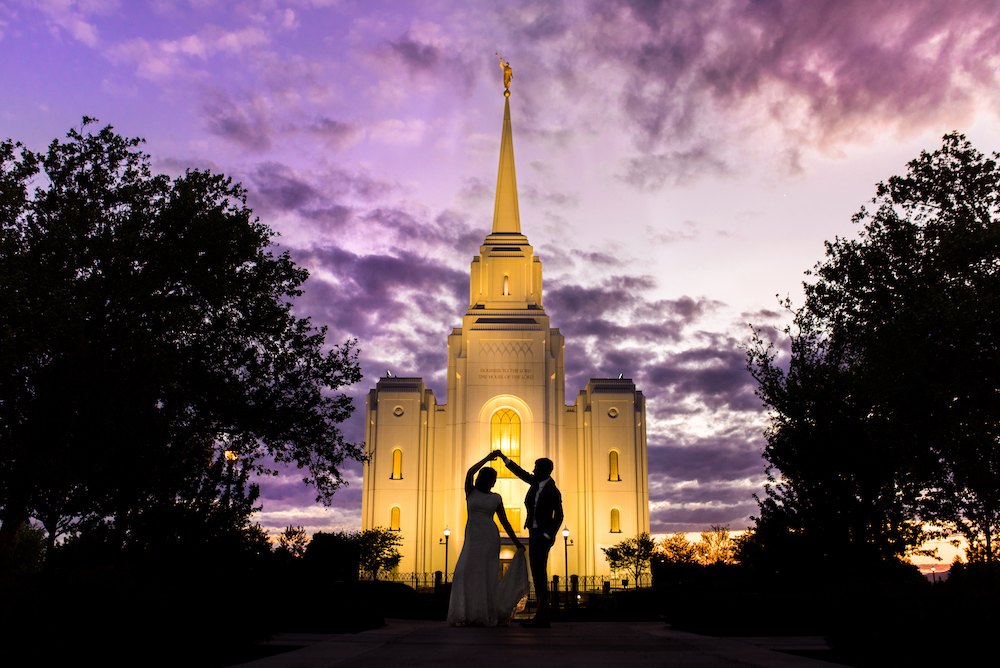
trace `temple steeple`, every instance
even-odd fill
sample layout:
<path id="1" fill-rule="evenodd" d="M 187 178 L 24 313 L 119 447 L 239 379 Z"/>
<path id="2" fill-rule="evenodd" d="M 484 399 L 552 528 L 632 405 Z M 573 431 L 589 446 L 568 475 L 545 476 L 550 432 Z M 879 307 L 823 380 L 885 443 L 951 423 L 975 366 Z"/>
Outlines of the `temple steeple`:
<path id="1" fill-rule="evenodd" d="M 509 104 L 509 90 L 505 90 L 505 105 L 495 205 L 492 234 L 507 233 L 520 234 L 519 214 L 514 159 Z"/>

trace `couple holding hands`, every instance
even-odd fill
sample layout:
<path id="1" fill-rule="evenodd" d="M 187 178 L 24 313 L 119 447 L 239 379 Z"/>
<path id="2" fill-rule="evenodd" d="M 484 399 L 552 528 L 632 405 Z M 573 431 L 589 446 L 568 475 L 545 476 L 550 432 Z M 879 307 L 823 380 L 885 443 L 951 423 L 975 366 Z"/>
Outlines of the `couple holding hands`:
<path id="1" fill-rule="evenodd" d="M 536 628 L 549 628 L 549 597 L 546 568 L 548 556 L 563 520 L 561 495 L 551 477 L 554 466 L 550 458 L 537 459 L 530 474 L 496 449 L 469 469 L 465 481 L 468 516 L 462 551 L 455 568 L 448 617 L 449 624 L 456 626 L 486 626 L 507 625 L 518 611 L 522 610 L 528 593 L 527 570 L 523 543 L 517 537 L 506 516 L 501 495 L 491 491 L 497 479 L 496 470 L 484 466 L 493 459 L 502 458 L 510 471 L 530 486 L 525 499 L 527 514 L 525 525 L 529 532 L 527 551 L 532 578 L 535 583 L 538 608 L 535 618 L 521 625 Z M 492 518 L 495 514 L 518 550 L 501 581 L 499 575 L 500 534 Z"/>

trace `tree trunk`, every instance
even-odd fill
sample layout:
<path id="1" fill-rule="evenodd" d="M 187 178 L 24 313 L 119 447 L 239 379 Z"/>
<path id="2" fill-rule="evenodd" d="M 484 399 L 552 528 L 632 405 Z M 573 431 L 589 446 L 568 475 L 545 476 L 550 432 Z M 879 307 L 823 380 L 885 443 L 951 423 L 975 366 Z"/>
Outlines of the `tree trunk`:
<path id="1" fill-rule="evenodd" d="M 987 516 L 985 531 L 986 553 L 986 560 L 989 568 L 992 569 L 993 558 L 991 538 L 992 524 L 990 521 L 989 516 Z"/>
<path id="2" fill-rule="evenodd" d="M 51 570 L 52 563 L 51 558 L 54 551 L 56 536 L 57 538 L 59 516 L 54 514 L 43 520 L 43 526 L 47 532 L 46 541 L 46 546 L 44 566 L 46 571 Z"/>
<path id="3" fill-rule="evenodd" d="M 29 517 L 28 511 L 26 506 L 14 504 L 8 504 L 0 514 L 1 523 L 0 528 L 0 573 L 9 571 L 13 563 L 13 559 L 21 529 Z"/>

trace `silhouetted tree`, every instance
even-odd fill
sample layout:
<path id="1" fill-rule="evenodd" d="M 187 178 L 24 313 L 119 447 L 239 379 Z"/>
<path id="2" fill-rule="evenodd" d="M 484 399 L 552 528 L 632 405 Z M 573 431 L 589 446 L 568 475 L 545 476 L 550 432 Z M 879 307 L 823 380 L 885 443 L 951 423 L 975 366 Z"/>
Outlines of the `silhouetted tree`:
<path id="1" fill-rule="evenodd" d="M 730 535 L 728 526 L 712 525 L 710 530 L 700 533 L 701 540 L 693 546 L 699 562 L 703 564 L 728 564 L 733 562 L 735 544 Z"/>
<path id="2" fill-rule="evenodd" d="M 339 469 L 345 458 L 361 458 L 360 446 L 345 442 L 337 426 L 354 410 L 350 398 L 334 391 L 361 379 L 354 342 L 328 348 L 323 330 L 292 314 L 291 303 L 308 275 L 285 254 L 273 255 L 273 232 L 251 216 L 241 187 L 222 176 L 194 170 L 174 179 L 150 173 L 149 157 L 138 150 L 140 140 L 122 138 L 107 127 L 95 134 L 84 131 L 93 120 L 85 118 L 82 129 L 69 131 L 67 142 L 53 141 L 43 156 L 8 140 L 0 144 L 0 563 L 9 563 L 21 527 L 34 511 L 45 519 L 88 514 L 126 545 L 150 508 L 165 508 L 196 488 L 224 449 L 238 453 L 237 469 L 267 472 L 261 461 L 296 462 L 325 502 L 343 481 Z M 73 499 L 74 507 L 59 508 L 60 500 Z"/>
<path id="3" fill-rule="evenodd" d="M 83 519 L 68 538 L 56 550 L 54 556 L 59 565 L 71 567 L 100 567 L 120 559 L 145 563 L 155 568 L 167 566 L 174 572 L 201 572 L 206 564 L 223 565 L 234 575 L 243 566 L 250 567 L 271 551 L 266 532 L 252 520 L 259 494 L 258 485 L 249 483 L 250 470 L 241 469 L 231 478 L 227 475 L 228 463 L 221 455 L 198 476 L 185 481 L 174 498 L 151 502 L 135 512 L 131 519 L 128 533 L 123 536 L 112 518 L 91 516 Z M 219 502 L 228 489 L 227 503 Z"/>
<path id="4" fill-rule="evenodd" d="M 300 558 L 304 556 L 309 539 L 304 527 L 300 526 L 296 527 L 289 525 L 282 532 L 278 537 L 278 545 L 277 550 L 282 551 L 295 558 Z"/>
<path id="5" fill-rule="evenodd" d="M 612 571 L 626 573 L 637 582 L 639 578 L 649 567 L 649 561 L 655 552 L 657 546 L 648 533 L 642 532 L 633 537 L 628 538 L 609 548 L 601 548 L 604 553 Z"/>
<path id="6" fill-rule="evenodd" d="M 338 532 L 332 533 L 318 532 L 313 535 L 306 548 L 304 556 L 304 560 L 310 568 L 333 581 L 353 581 L 358 579 L 360 567 L 360 548 L 358 538 L 359 532 Z"/>
<path id="7" fill-rule="evenodd" d="M 909 162 L 907 175 L 878 185 L 872 209 L 862 208 L 853 220 L 865 226 L 859 239 L 827 242 L 826 259 L 810 273 L 816 280 L 805 284 L 806 300 L 787 332 L 792 342 L 788 370 L 758 329 L 748 351 L 748 368 L 759 383 L 758 394 L 772 414 L 765 451 L 770 477 L 753 541 L 794 544 L 814 554 L 873 560 L 896 559 L 925 540 L 922 523 L 928 520 L 983 543 L 988 555 L 1000 527 L 1000 320 L 1000 225 L 997 221 L 1000 174 L 996 160 L 983 157 L 961 134 L 945 135 L 941 149 Z"/>
<path id="8" fill-rule="evenodd" d="M 14 553 L 13 568 L 16 572 L 30 572 L 38 570 L 46 558 L 46 547 L 45 530 L 41 525 L 29 522 L 22 528 L 21 537 Z"/>
<path id="9" fill-rule="evenodd" d="M 667 534 L 657 545 L 657 553 L 664 558 L 667 562 L 676 563 L 697 563 L 697 551 L 696 546 L 689 541 L 684 533 Z"/>
<path id="10" fill-rule="evenodd" d="M 376 579 L 380 572 L 390 570 L 397 567 L 402 557 L 397 548 L 402 544 L 402 537 L 400 532 L 381 527 L 371 529 L 360 532 L 357 536 L 360 569 L 369 579 Z"/>

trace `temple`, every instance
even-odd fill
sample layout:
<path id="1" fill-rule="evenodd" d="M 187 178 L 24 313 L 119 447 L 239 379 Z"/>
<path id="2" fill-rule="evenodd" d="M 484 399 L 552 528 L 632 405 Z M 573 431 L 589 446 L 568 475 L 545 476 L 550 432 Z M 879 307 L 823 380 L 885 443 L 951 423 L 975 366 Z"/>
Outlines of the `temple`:
<path id="1" fill-rule="evenodd" d="M 467 468 L 496 448 L 530 471 L 536 458 L 548 457 L 555 463 L 553 478 L 562 493 L 569 543 L 560 535 L 550 555 L 549 574 L 603 575 L 610 571 L 602 549 L 649 529 L 645 399 L 630 379 L 591 379 L 570 405 L 565 405 L 565 338 L 551 325 L 543 305 L 542 262 L 521 230 L 518 205 L 508 90 L 506 96 L 492 231 L 471 261 L 469 308 L 448 338 L 446 403 L 441 404 L 420 378 L 385 377 L 369 392 L 366 402 L 366 446 L 368 457 L 364 472 L 362 528 L 384 527 L 400 532 L 402 540 L 400 572 L 452 571 L 462 547 L 466 515 L 464 484 Z M 498 462 L 497 492 L 501 493 L 510 523 L 525 537 L 523 500 L 528 487 Z M 503 561 L 514 556 L 510 541 L 501 530 Z M 443 536 L 450 531 L 447 559 Z"/>

